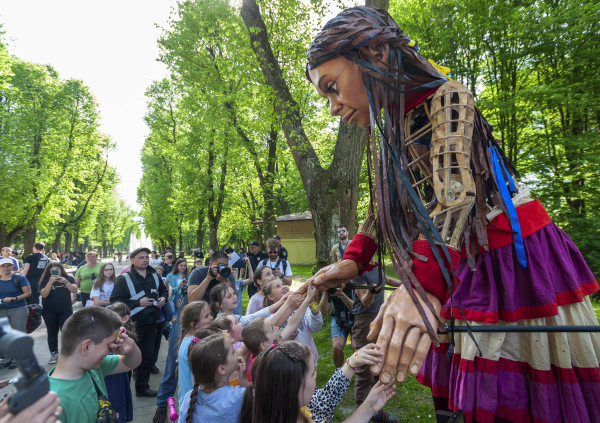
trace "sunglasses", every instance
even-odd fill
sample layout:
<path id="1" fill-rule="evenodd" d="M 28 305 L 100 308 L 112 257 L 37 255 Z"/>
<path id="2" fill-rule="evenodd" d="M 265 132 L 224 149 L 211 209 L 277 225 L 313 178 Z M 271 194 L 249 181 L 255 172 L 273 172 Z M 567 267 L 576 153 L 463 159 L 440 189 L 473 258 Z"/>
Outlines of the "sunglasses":
<path id="1" fill-rule="evenodd" d="M 268 254 L 271 255 L 277 255 L 278 253 L 278 251 L 269 251 Z"/>
<path id="2" fill-rule="evenodd" d="M 338 230 L 337 232 L 338 234 L 343 233 L 347 232 L 345 231 L 347 230 Z"/>

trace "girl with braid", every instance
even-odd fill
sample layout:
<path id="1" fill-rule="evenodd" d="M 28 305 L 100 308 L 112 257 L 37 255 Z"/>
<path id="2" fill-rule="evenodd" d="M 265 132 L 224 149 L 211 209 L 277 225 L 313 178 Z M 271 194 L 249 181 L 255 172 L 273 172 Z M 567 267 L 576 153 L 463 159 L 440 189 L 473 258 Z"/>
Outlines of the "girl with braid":
<path id="1" fill-rule="evenodd" d="M 245 392 L 239 423 L 315 423 L 328 422 L 332 419 L 337 406 L 350 384 L 356 367 L 381 363 L 382 354 L 376 344 L 369 344 L 353 354 L 342 368 L 337 370 L 323 389 L 315 390 L 316 378 L 316 370 L 310 348 L 298 341 L 285 341 L 267 348 L 257 359 L 251 371 L 253 383 Z M 387 386 L 379 382 L 374 387 L 365 401 L 344 423 L 368 423 L 373 415 L 381 409 L 394 394 L 395 386 L 391 384 Z"/>
<path id="2" fill-rule="evenodd" d="M 192 390 L 186 393 L 181 404 L 180 411 L 179 423 L 229 423 L 237 421 L 240 412 L 245 391 L 249 384 L 245 376 L 245 364 L 241 357 L 238 357 L 233 348 L 232 340 L 222 334 L 214 334 L 201 340 L 194 338 L 189 349 L 188 357 L 190 369 L 194 380 L 194 386 Z M 240 386 L 229 386 L 229 380 L 232 374 L 238 370 Z"/>

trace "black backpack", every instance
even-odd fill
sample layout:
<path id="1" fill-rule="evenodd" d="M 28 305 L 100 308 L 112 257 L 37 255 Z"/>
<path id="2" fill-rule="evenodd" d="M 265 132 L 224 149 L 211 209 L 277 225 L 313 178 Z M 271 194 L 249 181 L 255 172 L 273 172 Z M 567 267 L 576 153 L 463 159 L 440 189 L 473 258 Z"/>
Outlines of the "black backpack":
<path id="1" fill-rule="evenodd" d="M 276 263 L 275 267 L 279 267 L 279 264 L 282 263 L 283 265 L 283 275 L 284 277 L 287 269 L 288 262 L 286 260 L 278 259 L 277 263 Z M 266 266 L 269 259 L 265 259 L 262 263 L 261 265 L 264 266 Z"/>
<path id="2" fill-rule="evenodd" d="M 29 334 L 36 330 L 41 324 L 42 318 L 42 313 L 43 307 L 38 304 L 29 304 L 29 300 L 27 305 L 29 313 L 26 329 L 27 327 L 27 333 Z M 13 274 L 12 278 L 14 286 L 22 292 L 23 292 L 20 283 L 20 274 Z M 32 297 L 30 296 L 28 300 Z"/>

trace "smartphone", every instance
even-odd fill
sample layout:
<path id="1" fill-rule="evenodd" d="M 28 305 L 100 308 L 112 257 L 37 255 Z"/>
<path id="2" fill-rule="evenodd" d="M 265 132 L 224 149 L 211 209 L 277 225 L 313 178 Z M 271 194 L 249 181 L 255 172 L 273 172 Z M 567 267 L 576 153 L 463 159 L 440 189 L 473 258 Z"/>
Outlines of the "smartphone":
<path id="1" fill-rule="evenodd" d="M 58 276 L 59 274 L 59 269 L 56 268 L 51 270 L 51 274 L 54 276 Z"/>

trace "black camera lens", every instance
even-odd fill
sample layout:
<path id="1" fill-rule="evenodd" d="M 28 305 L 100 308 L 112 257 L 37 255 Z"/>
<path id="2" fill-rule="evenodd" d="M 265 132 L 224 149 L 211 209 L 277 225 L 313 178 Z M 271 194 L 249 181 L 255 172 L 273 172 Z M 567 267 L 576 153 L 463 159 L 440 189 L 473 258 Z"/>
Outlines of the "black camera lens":
<path id="1" fill-rule="evenodd" d="M 333 295 L 337 293 L 337 289 L 339 288 L 336 287 L 331 288 L 327 289 L 327 293 L 330 295 Z"/>
<path id="2" fill-rule="evenodd" d="M 218 272 L 222 277 L 227 278 L 231 274 L 231 270 L 228 265 L 220 264 L 218 264 Z"/>

